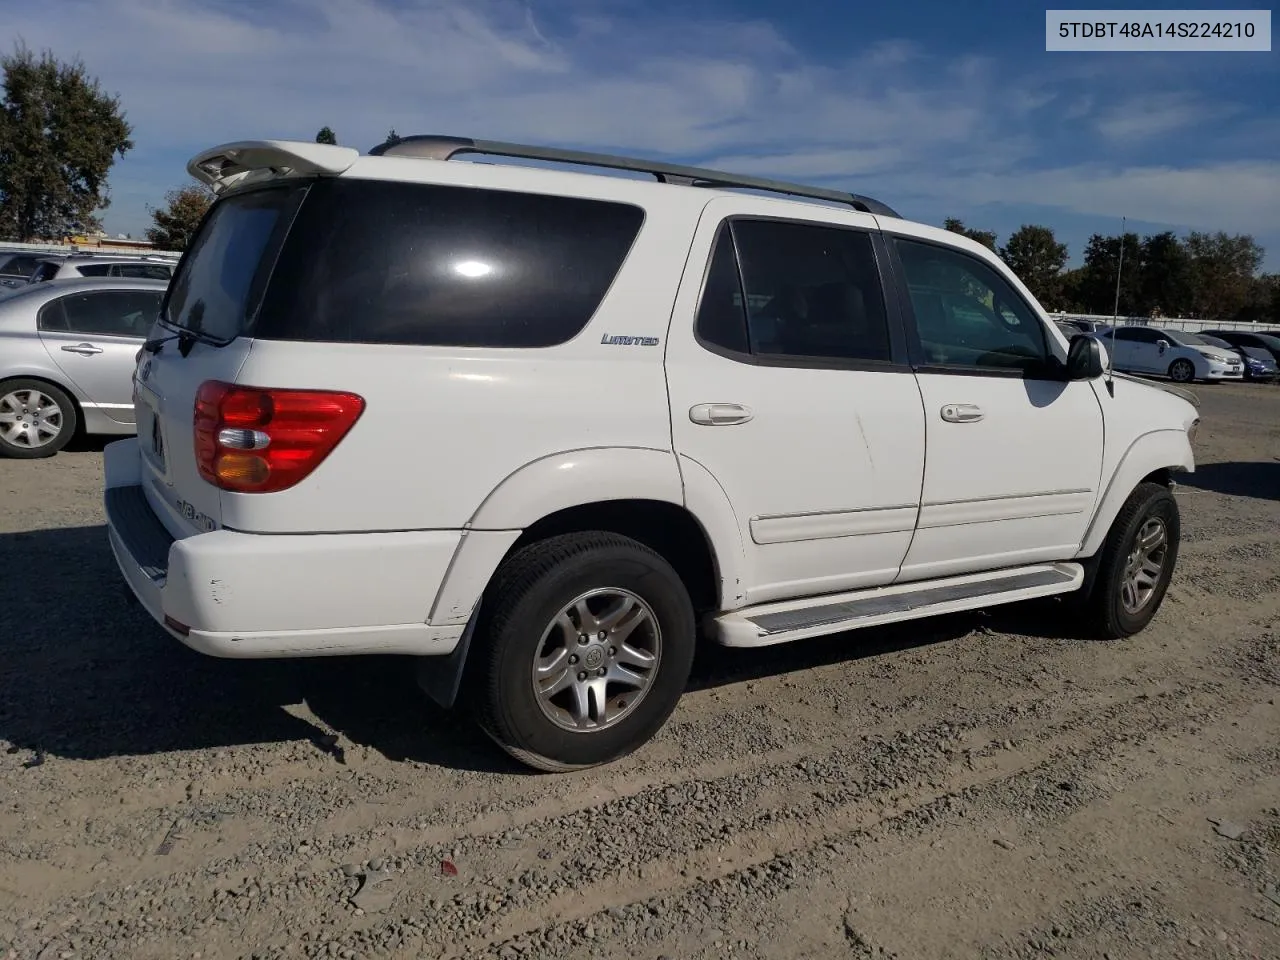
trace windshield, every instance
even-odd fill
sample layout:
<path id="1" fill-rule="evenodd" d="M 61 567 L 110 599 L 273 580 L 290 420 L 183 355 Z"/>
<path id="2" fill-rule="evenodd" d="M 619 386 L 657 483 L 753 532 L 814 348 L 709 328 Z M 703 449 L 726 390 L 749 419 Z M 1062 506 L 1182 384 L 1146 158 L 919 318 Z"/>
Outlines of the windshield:
<path id="1" fill-rule="evenodd" d="M 306 184 L 295 183 L 258 189 L 224 198 L 216 203 L 201 226 L 174 279 L 162 313 L 163 322 L 172 327 L 191 331 L 220 344 L 234 340 L 244 329 L 260 303 L 265 283 L 298 203 L 306 190 Z"/>
<path id="2" fill-rule="evenodd" d="M 1203 335 L 1198 335 L 1198 340 L 1203 344 L 1222 349 L 1229 350 L 1235 349 L 1227 342 L 1212 336 Z"/>

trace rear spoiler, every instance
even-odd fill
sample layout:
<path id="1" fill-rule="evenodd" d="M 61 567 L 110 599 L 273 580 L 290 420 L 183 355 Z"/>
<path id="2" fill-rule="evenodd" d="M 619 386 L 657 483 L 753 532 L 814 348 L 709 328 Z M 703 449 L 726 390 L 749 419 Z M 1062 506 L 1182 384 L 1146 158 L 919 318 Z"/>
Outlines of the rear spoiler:
<path id="1" fill-rule="evenodd" d="M 267 140 L 252 140 L 228 143 L 203 151 L 188 162 L 187 170 L 194 178 L 208 185 L 217 193 L 250 179 L 296 175 L 339 175 L 350 167 L 361 155 L 355 148 L 301 141 Z"/>

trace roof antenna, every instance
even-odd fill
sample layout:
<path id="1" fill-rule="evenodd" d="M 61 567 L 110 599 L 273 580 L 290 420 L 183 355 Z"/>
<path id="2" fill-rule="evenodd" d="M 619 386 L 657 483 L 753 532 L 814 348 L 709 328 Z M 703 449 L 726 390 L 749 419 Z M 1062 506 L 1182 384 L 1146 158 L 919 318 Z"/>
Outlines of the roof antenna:
<path id="1" fill-rule="evenodd" d="M 1123 263 L 1123 257 L 1125 237 L 1125 225 L 1128 218 L 1122 217 L 1122 228 L 1120 237 L 1119 254 L 1113 316 L 1113 322 L 1111 328 L 1111 346 L 1109 351 L 1107 377 L 1105 382 L 1109 395 L 1114 397 L 1114 369 L 1115 335 L 1118 324 L 1118 311 Z"/>

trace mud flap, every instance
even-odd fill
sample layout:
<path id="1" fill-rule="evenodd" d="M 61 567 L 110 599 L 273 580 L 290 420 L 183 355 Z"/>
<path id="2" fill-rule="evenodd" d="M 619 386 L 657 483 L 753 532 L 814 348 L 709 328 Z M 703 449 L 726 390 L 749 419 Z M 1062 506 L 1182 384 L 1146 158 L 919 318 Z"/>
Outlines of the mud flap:
<path id="1" fill-rule="evenodd" d="M 419 658 L 417 670 L 417 684 L 433 701 L 446 710 L 454 706 L 464 675 L 467 655 L 479 615 L 478 603 L 454 649 L 447 657 L 429 656 Z"/>

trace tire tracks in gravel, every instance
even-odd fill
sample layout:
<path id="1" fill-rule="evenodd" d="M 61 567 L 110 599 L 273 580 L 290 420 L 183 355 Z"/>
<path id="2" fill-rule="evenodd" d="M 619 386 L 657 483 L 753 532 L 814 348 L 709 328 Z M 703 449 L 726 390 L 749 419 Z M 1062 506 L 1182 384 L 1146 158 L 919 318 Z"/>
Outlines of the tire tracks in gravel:
<path id="1" fill-rule="evenodd" d="M 657 786 L 552 819 L 531 816 L 520 826 L 537 837 L 534 846 L 559 850 L 555 873 L 530 865 L 531 848 L 509 832 L 456 834 L 449 843 L 427 842 L 391 855 L 398 888 L 449 890 L 427 879 L 432 866 L 455 849 L 480 891 L 438 897 L 432 912 L 373 927 L 366 934 L 376 942 L 416 934 L 429 944 L 459 929 L 480 935 L 463 949 L 477 949 L 542 927 L 549 911 L 564 925 L 582 922 L 610 908 L 669 896 L 692 876 L 732 876 L 822 843 L 831 835 L 864 832 L 883 820 L 900 818 L 1031 773 L 1062 756 L 1093 754 L 1180 724 L 1207 722 L 1227 703 L 1220 681 L 1207 679 L 1154 695 L 1142 693 L 1112 703 L 1084 702 L 1056 722 L 1029 734 L 1015 750 L 996 750 L 987 742 L 959 754 L 958 741 L 972 730 L 999 717 L 978 714 L 966 723 L 905 732 L 887 740 L 871 737 L 854 749 L 836 748 L 795 763 L 790 756 L 771 766 L 683 784 Z M 341 883 L 330 873 L 312 876 L 282 903 L 269 896 L 243 916 L 244 933 L 282 928 L 282 907 L 297 908 L 299 899 L 317 906 L 342 901 Z M 174 878 L 166 876 L 137 884 L 136 898 L 160 899 Z M 613 845 L 599 843 L 600 827 L 622 823 L 625 834 Z M 205 873 L 252 865 L 239 861 L 205 863 Z M 264 862 L 275 862 L 284 851 L 268 845 L 262 848 Z M 1187 698 L 1202 698 L 1206 705 L 1188 713 Z M 370 944 L 357 936 L 345 948 L 359 951 Z M 330 910 L 332 926 L 342 923 L 341 910 Z M 77 904 L 62 902 L 59 907 L 79 913 Z M 360 845 L 374 836 L 345 838 Z"/>
<path id="2" fill-rule="evenodd" d="M 773 684 L 746 683 L 759 689 L 736 709 L 673 724 L 670 743 L 657 743 L 651 760 L 637 773 L 622 778 L 586 777 L 579 782 L 561 781 L 546 789 L 537 778 L 508 778 L 502 796 L 484 802 L 442 803 L 425 816 L 415 792 L 417 770 L 385 781 L 356 770 L 354 780 L 344 781 L 322 770 L 298 779 L 298 764 L 284 765 L 292 781 L 283 791 L 270 785 L 204 798 L 194 809 L 197 822 L 229 809 L 232 821 L 242 822 L 238 830 L 224 825 L 222 841 L 180 844 L 176 855 L 163 860 L 150 856 L 163 834 L 184 814 L 181 805 L 170 802 L 144 809 L 132 823 L 116 823 L 116 831 L 97 836 L 97 845 L 85 847 L 83 830 L 61 833 L 66 848 L 77 844 L 78 856 L 58 857 L 58 844 L 28 836 L 31 856 L 11 858 L 18 862 L 36 858 L 60 861 L 61 870 L 44 867 L 50 882 L 65 893 L 116 878 L 131 882 L 196 867 L 210 859 L 232 861 L 244 855 L 258 824 L 267 828 L 281 811 L 314 808 L 317 794 L 325 800 L 311 823 L 301 824 L 329 836 L 344 834 L 352 839 L 347 849 L 355 850 L 375 824 L 393 824 L 397 842 L 424 835 L 436 842 L 533 824 L 553 811 L 590 802 L 634 796 L 658 784 L 675 787 L 768 766 L 784 766 L 811 753 L 812 744 L 853 729 L 885 736 L 911 719 L 924 719 L 930 711 L 904 707 L 937 669 L 937 663 L 923 681 L 895 683 L 896 703 L 856 708 L 828 724 L 815 723 L 791 701 L 771 702 Z M 787 730 L 793 734 L 790 745 L 749 755 L 726 755 L 703 764 L 676 768 L 681 747 L 716 741 L 705 736 L 708 723 L 736 731 L 753 728 L 759 740 L 768 740 L 768 730 Z M 815 688 L 842 686 L 852 666 L 893 681 L 915 669 L 892 662 L 849 661 L 817 669 Z M 1043 714 L 1043 691 L 1027 691 L 1024 683 L 1023 697 L 1005 701 L 1005 716 L 987 717 L 986 724 L 1007 728 L 1007 736 L 1020 736 L 1018 726 L 1037 722 L 1036 714 L 1021 723 L 1020 708 L 1033 703 Z M 1280 598 L 1272 595 L 1262 606 L 1216 621 L 1220 628 L 1274 616 Z M 461 796 L 475 795 L 474 787 L 492 778 L 481 774 L 449 774 L 447 786 Z M 1177 648 L 1163 656 L 1172 665 L 1182 654 Z M 277 850 L 260 852 L 265 860 L 282 854 Z M 78 883 L 58 874 L 81 874 Z M 67 820 L 51 835 L 77 823 Z M 466 832 L 456 830 L 459 823 L 470 824 Z M 1181 672 L 1190 666 L 1184 660 L 1177 664 Z M 1083 692 L 1076 685 L 1071 694 L 1077 697 Z M 285 848 L 298 843 L 284 839 Z"/>

